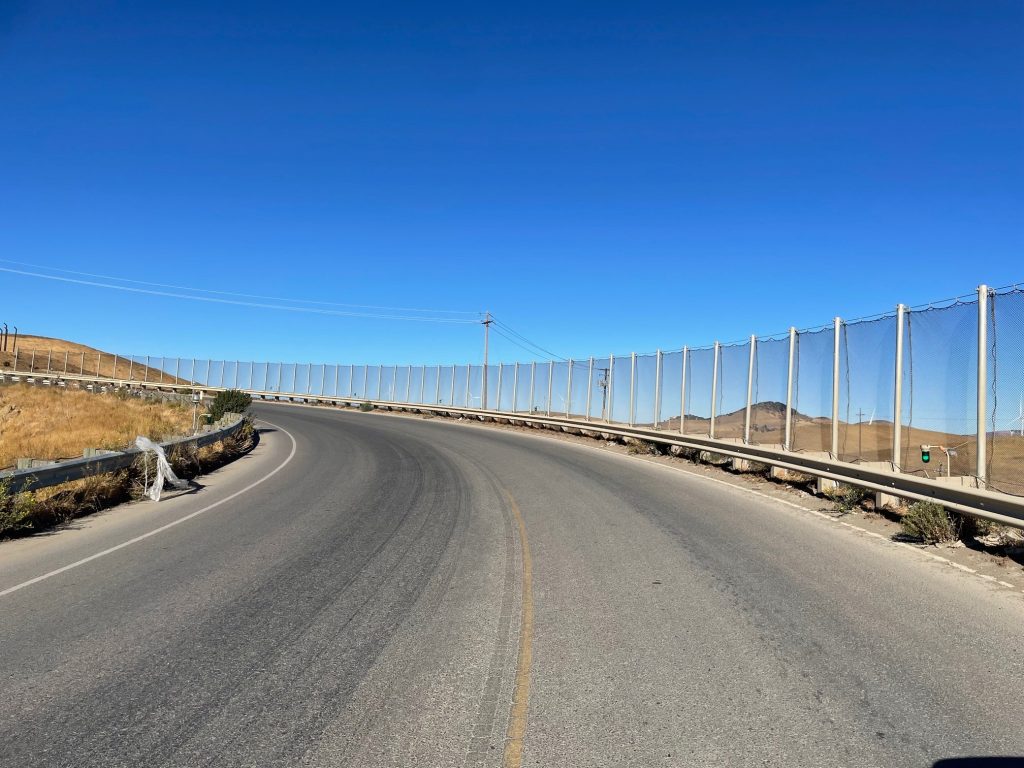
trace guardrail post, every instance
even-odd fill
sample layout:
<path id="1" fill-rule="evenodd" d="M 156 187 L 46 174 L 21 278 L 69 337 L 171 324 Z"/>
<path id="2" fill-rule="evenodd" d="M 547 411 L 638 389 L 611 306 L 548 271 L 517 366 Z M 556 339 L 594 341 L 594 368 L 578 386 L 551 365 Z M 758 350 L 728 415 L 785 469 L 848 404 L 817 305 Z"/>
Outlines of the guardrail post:
<path id="1" fill-rule="evenodd" d="M 754 372 L 756 361 L 756 336 L 751 334 L 750 341 L 750 347 L 748 359 L 748 372 L 746 405 L 744 425 L 744 443 L 749 445 L 750 441 L 753 391 L 753 386 Z"/>
<path id="2" fill-rule="evenodd" d="M 839 451 L 840 375 L 841 330 L 842 322 L 841 318 L 834 317 L 834 343 L 833 366 L 832 401 L 831 445 L 830 452 L 833 458 L 838 458 Z"/>
<path id="3" fill-rule="evenodd" d="M 631 356 L 630 381 L 629 396 L 629 402 L 628 425 L 633 428 L 635 420 L 635 404 L 636 372 L 636 353 L 632 351 Z"/>
<path id="4" fill-rule="evenodd" d="M 653 427 L 656 431 L 659 427 L 660 423 L 662 390 L 662 353 L 660 349 L 656 351 L 655 403 L 654 401 Z"/>
<path id="5" fill-rule="evenodd" d="M 588 364 L 588 381 L 586 395 L 586 409 L 585 420 L 589 422 L 591 418 L 592 392 L 593 384 L 594 358 L 590 356 Z"/>
<path id="6" fill-rule="evenodd" d="M 686 400 L 688 365 L 689 367 L 689 350 L 687 346 L 684 346 L 682 352 L 681 385 L 681 393 L 680 398 L 681 410 L 679 430 L 680 434 L 684 434 L 684 427 L 687 403 Z"/>
<path id="7" fill-rule="evenodd" d="M 533 413 L 534 409 L 535 395 L 536 361 L 531 362 L 530 379 L 530 391 L 529 389 L 530 396 L 528 406 L 528 412 Z"/>
<path id="8" fill-rule="evenodd" d="M 552 396 L 553 384 L 553 371 L 554 361 L 548 361 L 548 368 L 549 373 L 548 378 L 547 397 L 546 408 L 546 415 L 550 417 L 551 415 Z"/>
<path id="9" fill-rule="evenodd" d="M 514 365 L 513 393 L 512 402 L 512 412 L 515 413 L 517 408 L 517 397 L 518 391 L 519 369 L 520 365 L 518 361 Z"/>
<path id="10" fill-rule="evenodd" d="M 717 408 L 718 374 L 720 355 L 720 344 L 717 340 L 714 344 L 712 385 L 711 408 L 709 431 L 709 437 L 715 439 L 716 416 Z"/>
<path id="11" fill-rule="evenodd" d="M 895 373 L 894 390 L 894 426 L 892 454 L 893 467 L 897 471 L 902 471 L 902 391 L 904 351 L 903 347 L 904 331 L 906 319 L 906 306 L 898 303 L 896 317 L 896 342 L 894 368 Z"/>
<path id="12" fill-rule="evenodd" d="M 566 418 L 570 418 L 571 413 L 572 383 L 574 363 L 572 359 L 568 360 L 567 377 L 568 381 L 567 384 L 566 407 L 565 412 L 566 414 Z"/>
<path id="13" fill-rule="evenodd" d="M 987 484 L 987 431 L 986 422 L 987 416 L 988 360 L 987 337 L 989 290 L 987 286 L 983 284 L 978 287 L 978 331 L 977 394 L 977 457 L 976 472 L 979 488 L 985 488 Z"/>
<path id="14" fill-rule="evenodd" d="M 604 409 L 605 413 L 603 415 L 605 421 L 611 422 L 613 413 L 613 388 L 614 354 L 609 356 L 609 366 L 607 374 L 607 380 L 605 390 L 606 395 L 605 399 L 606 401 Z"/>
<path id="15" fill-rule="evenodd" d="M 790 327 L 789 332 L 788 366 L 787 373 L 787 392 L 786 397 L 784 443 L 783 448 L 788 451 L 792 449 L 792 409 L 794 374 L 794 367 L 796 352 L 797 332 L 795 327 Z"/>

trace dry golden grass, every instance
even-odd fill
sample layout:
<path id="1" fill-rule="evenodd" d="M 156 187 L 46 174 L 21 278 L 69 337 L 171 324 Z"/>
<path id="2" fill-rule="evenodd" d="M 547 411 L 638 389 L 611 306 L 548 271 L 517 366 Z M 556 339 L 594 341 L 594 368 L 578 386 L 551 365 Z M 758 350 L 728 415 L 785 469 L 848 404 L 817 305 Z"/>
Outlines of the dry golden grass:
<path id="1" fill-rule="evenodd" d="M 40 336 L 24 335 L 18 337 L 17 370 L 28 372 L 65 372 L 65 358 L 67 359 L 67 374 L 99 375 L 105 377 L 127 379 L 130 371 L 133 381 L 160 381 L 166 383 L 188 383 L 183 379 L 179 379 L 156 368 L 121 358 L 115 359 L 114 355 L 85 345 L 58 339 Z M 13 351 L 0 352 L 0 366 L 8 370 L 14 370 L 15 356 Z"/>
<path id="2" fill-rule="evenodd" d="M 132 398 L 123 398 L 110 394 L 93 394 L 86 391 L 36 387 L 22 384 L 0 387 L 0 467 L 12 466 L 18 456 L 45 459 L 70 458 L 82 455 L 83 448 L 123 449 L 133 443 L 136 435 L 144 435 L 158 441 L 186 433 L 191 429 L 192 410 L 176 404 Z"/>

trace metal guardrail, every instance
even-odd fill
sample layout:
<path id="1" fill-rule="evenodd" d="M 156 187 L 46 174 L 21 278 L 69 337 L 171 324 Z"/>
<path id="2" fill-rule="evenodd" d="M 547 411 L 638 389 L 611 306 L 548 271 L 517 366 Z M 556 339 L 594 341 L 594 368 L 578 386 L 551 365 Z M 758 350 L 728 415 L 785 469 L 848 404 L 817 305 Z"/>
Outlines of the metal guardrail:
<path id="1" fill-rule="evenodd" d="M 67 460 L 45 466 L 20 470 L 9 470 L 0 472 L 0 482 L 9 481 L 8 492 L 15 493 L 34 490 L 88 477 L 112 472 L 128 468 L 143 452 L 135 447 L 122 451 L 98 456 Z M 166 451 L 178 446 L 189 444 L 199 448 L 215 443 L 235 433 L 241 427 L 245 417 L 240 418 L 218 429 L 192 436 L 177 438 L 161 443 Z"/>
<path id="2" fill-rule="evenodd" d="M 952 511 L 1024 529 L 1024 498 L 982 489 L 948 484 L 929 478 L 841 461 L 830 455 L 812 455 L 760 445 L 606 422 L 549 416 L 545 414 L 486 410 L 441 404 L 404 403 L 358 397 L 245 390 L 256 399 L 296 401 L 354 406 L 367 402 L 380 409 L 458 415 L 490 420 L 637 439 L 659 444 L 710 452 L 726 457 L 742 459 L 859 487 L 913 501 L 935 501 Z M 74 380 L 114 386 L 130 386 L 128 381 L 90 376 L 49 373 L 21 374 L 22 378 Z M 231 387 L 131 382 L 132 387 L 153 389 L 221 391 Z M 32 470 L 22 474 L 38 473 L 43 470 Z"/>

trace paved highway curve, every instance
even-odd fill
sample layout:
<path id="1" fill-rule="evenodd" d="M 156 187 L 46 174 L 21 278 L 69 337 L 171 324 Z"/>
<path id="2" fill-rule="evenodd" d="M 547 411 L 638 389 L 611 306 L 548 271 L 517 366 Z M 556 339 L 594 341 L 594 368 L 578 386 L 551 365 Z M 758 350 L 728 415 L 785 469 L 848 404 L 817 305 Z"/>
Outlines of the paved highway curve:
<path id="1" fill-rule="evenodd" d="M 1024 754 L 1024 599 L 1013 593 L 834 526 L 790 507 L 676 471 L 566 443 L 462 423 L 260 404 L 257 414 L 270 423 L 255 453 L 209 477 L 199 493 L 108 511 L 59 534 L 0 544 L 0 763 L 4 766 L 360 766 L 928 766 L 945 757 Z"/>

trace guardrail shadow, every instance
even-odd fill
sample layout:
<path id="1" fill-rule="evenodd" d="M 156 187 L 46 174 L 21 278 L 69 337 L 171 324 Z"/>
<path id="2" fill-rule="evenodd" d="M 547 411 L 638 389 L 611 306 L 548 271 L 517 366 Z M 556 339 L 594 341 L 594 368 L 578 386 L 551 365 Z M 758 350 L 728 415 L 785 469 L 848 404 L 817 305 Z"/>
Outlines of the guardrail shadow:
<path id="1" fill-rule="evenodd" d="M 942 759 L 932 763 L 932 768 L 1024 768 L 1024 757 L 1004 756 L 992 756 L 988 757 L 966 757 Z"/>

